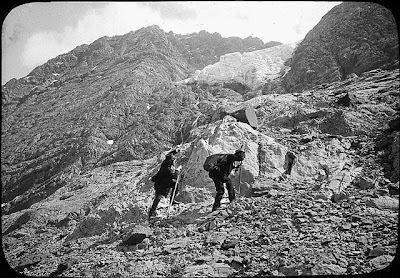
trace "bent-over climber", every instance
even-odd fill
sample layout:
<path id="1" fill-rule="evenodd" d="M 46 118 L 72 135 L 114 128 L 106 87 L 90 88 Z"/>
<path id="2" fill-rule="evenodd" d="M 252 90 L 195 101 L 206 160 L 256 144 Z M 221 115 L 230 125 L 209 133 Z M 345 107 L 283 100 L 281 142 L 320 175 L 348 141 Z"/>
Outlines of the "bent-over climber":
<path id="1" fill-rule="evenodd" d="M 156 175 L 151 178 L 154 183 L 155 193 L 155 197 L 152 205 L 149 211 L 148 219 L 155 216 L 155 212 L 157 208 L 158 204 L 163 196 L 166 198 L 170 190 L 174 188 L 179 174 L 181 169 L 175 167 L 176 154 L 177 154 L 179 150 L 173 150 L 167 154 L 165 159 L 162 163 L 160 168 Z M 173 195 L 171 191 L 170 201 L 172 201 Z M 175 200 L 172 204 L 178 204 Z"/>
<path id="2" fill-rule="evenodd" d="M 237 150 L 234 154 L 221 154 L 211 155 L 217 157 L 216 162 L 209 162 L 213 164 L 208 170 L 206 164 L 204 168 L 209 171 L 209 176 L 213 181 L 215 185 L 216 189 L 215 201 L 213 205 L 212 210 L 213 211 L 217 210 L 221 204 L 220 204 L 224 194 L 224 188 L 223 184 L 225 183 L 227 188 L 230 204 L 235 201 L 235 190 L 229 177 L 231 171 L 235 168 L 239 168 L 241 165 L 235 166 L 235 161 L 243 161 L 245 157 L 245 152 L 241 150 Z M 208 162 L 206 158 L 205 164 Z"/>

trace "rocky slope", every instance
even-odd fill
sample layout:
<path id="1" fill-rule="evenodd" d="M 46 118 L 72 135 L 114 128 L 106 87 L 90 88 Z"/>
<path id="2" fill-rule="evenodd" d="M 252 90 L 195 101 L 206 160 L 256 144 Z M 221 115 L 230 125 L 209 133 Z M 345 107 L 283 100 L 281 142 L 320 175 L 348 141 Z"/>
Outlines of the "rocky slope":
<path id="1" fill-rule="evenodd" d="M 164 199 L 160 204 L 155 222 L 149 223 L 145 219 L 153 196 L 152 183 L 148 180 L 158 168 L 163 158 L 163 154 L 148 160 L 132 160 L 99 167 L 77 176 L 45 199 L 17 212 L 2 216 L 3 248 L 7 260 L 14 269 L 29 275 L 59 275 L 97 277 L 154 276 L 248 276 L 316 274 L 354 274 L 367 273 L 387 267 L 393 260 L 397 250 L 398 192 L 398 169 L 393 156 L 398 155 L 399 126 L 393 124 L 399 105 L 399 71 L 373 70 L 355 79 L 326 84 L 300 94 L 262 96 L 245 101 L 218 100 L 222 110 L 238 109 L 242 106 L 253 106 L 261 124 L 256 130 L 230 116 L 213 112 L 214 122 L 193 128 L 181 148 L 178 164 L 183 165 L 183 174 L 177 199 L 184 203 L 173 207 L 170 217 L 166 219 L 168 200 Z M 209 214 L 214 192 L 212 183 L 200 166 L 202 160 L 210 153 L 234 150 L 243 143 L 247 156 L 243 168 L 242 183 L 238 187 L 238 173 L 232 173 L 232 179 L 240 196 L 236 204 L 214 213 Z M 382 141 L 384 133 L 398 139 L 386 143 Z M 355 90 L 359 93 L 358 98 L 345 98 Z M 288 153 L 295 154 L 290 164 Z"/>
<path id="2" fill-rule="evenodd" d="M 300 92 L 304 89 L 308 89 L 315 85 L 342 80 L 353 74 L 358 75 L 362 73 L 379 67 L 388 69 L 398 68 L 399 58 L 398 32 L 395 19 L 391 11 L 377 3 L 365 2 L 345 2 L 332 8 L 306 36 L 297 48 L 293 57 L 288 63 L 291 69 L 283 80 L 285 89 L 289 92 Z"/>
<path id="3" fill-rule="evenodd" d="M 299 50 L 305 55 L 312 55 L 300 45 L 290 64 L 290 72 L 283 70 L 278 77 L 255 90 L 242 80 L 207 82 L 194 80 L 183 82 L 194 70 L 218 61 L 225 51 L 244 52 L 241 57 L 282 49 L 283 45 L 262 49 L 266 45 L 255 39 L 222 39 L 216 34 L 201 33 L 183 36 L 166 33 L 155 25 L 122 36 L 101 38 L 89 45 L 83 45 L 40 66 L 25 78 L 8 82 L 2 89 L 2 247 L 8 263 L 16 271 L 27 275 L 105 277 L 158 276 L 247 276 L 318 274 L 360 274 L 382 269 L 390 264 L 397 252 L 400 120 L 399 69 L 363 68 L 363 72 L 322 82 L 316 76 L 305 86 L 283 95 L 282 79 L 305 84 L 295 74 Z M 232 173 L 232 180 L 240 196 L 235 204 L 210 214 L 215 188 L 201 164 L 208 155 L 219 152 L 232 152 L 241 146 L 247 151 L 239 184 L 239 172 Z M 157 219 L 148 224 L 147 214 L 154 192 L 150 178 L 157 170 L 167 151 L 177 145 L 182 150 L 177 163 L 183 166 L 177 198 L 182 203 L 173 207 L 167 220 L 168 200 L 160 202 Z M 342 28 L 353 26 L 353 20 L 341 18 L 345 11 L 333 14 L 342 20 Z M 314 64 L 324 68 L 323 57 L 317 56 Z M 340 11 L 350 3 L 343 3 L 330 12 Z M 393 40 L 392 33 L 384 33 L 389 43 Z M 336 18 L 328 13 L 321 22 Z M 356 3 L 367 10 L 371 3 Z M 329 71 L 318 70 L 326 79 Z"/>

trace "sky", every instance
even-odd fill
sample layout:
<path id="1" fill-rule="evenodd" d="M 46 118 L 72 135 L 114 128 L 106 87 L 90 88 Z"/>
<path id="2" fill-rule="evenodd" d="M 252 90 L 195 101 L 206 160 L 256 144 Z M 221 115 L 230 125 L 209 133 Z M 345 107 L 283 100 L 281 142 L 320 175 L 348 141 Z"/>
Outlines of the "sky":
<path id="1" fill-rule="evenodd" d="M 156 24 L 162 29 L 167 32 L 171 31 L 178 34 L 188 34 L 204 30 L 211 33 L 218 32 L 224 37 L 234 36 L 244 38 L 251 36 L 261 38 L 263 42 L 276 41 L 286 44 L 300 41 L 321 19 L 329 10 L 340 3 L 328 1 L 324 2 L 300 1 L 215 1 L 147 2 L 64 2 L 32 2 L 13 7 L 2 19 L 2 74 L 1 81 L 3 85 L 11 79 L 25 77 L 36 67 L 61 54 L 67 53 L 79 45 L 91 43 L 100 37 L 120 35 L 148 26 Z"/>

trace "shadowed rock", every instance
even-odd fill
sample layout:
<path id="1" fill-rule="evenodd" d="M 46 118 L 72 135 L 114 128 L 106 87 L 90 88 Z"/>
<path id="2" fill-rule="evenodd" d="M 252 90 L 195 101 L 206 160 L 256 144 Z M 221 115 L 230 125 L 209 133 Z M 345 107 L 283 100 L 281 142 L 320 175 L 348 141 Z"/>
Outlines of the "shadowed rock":
<path id="1" fill-rule="evenodd" d="M 135 245 L 141 243 L 145 238 L 150 236 L 152 234 L 152 230 L 148 227 L 147 227 L 139 225 L 135 227 L 130 231 L 127 234 L 122 240 L 122 243 L 126 245 Z"/>
<path id="2" fill-rule="evenodd" d="M 253 107 L 247 106 L 249 107 L 242 108 L 236 111 L 232 112 L 228 112 L 229 115 L 235 118 L 240 121 L 248 124 L 255 129 L 257 129 L 258 125 L 258 122 L 257 117 L 255 113 L 255 111 Z"/>

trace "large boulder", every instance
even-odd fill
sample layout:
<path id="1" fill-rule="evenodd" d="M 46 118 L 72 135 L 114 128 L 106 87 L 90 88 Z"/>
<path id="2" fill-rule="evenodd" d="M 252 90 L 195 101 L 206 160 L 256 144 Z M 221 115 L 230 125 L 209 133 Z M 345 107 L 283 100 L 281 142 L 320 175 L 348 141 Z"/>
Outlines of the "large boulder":
<path id="1" fill-rule="evenodd" d="M 344 167 L 346 164 L 351 162 L 347 154 L 346 149 L 350 146 L 336 138 L 328 138 L 325 140 L 314 140 L 305 144 L 296 156 L 294 160 L 291 172 L 292 177 L 300 179 L 317 180 L 334 178 Z"/>
<path id="2" fill-rule="evenodd" d="M 349 168 L 350 160 L 347 154 L 347 150 L 350 146 L 346 140 L 330 137 L 314 140 L 305 144 L 295 153 L 291 151 L 285 146 L 277 142 L 272 138 L 255 130 L 245 123 L 239 122 L 231 116 L 227 116 L 223 119 L 206 126 L 198 127 L 191 132 L 192 143 L 186 153 L 188 157 L 183 172 L 182 184 L 214 190 L 214 185 L 207 172 L 203 169 L 203 164 L 207 156 L 217 153 L 232 153 L 241 147 L 246 153 L 246 157 L 243 163 L 241 177 L 241 190 L 243 195 L 252 196 L 252 186 L 258 179 L 267 178 L 278 178 L 284 175 L 290 175 L 292 179 L 313 181 L 318 180 L 328 181 L 330 192 L 337 192 L 347 187 L 355 176 L 349 174 Z M 231 176 L 234 185 L 238 184 L 239 172 L 232 171 Z"/>
<path id="3" fill-rule="evenodd" d="M 234 118 L 230 116 L 226 116 L 223 120 L 218 121 L 205 127 L 200 127 L 192 131 L 191 137 L 195 138 L 192 143 L 192 149 L 184 170 L 183 184 L 199 187 L 208 187 L 213 188 L 213 181 L 208 177 L 208 173 L 203 168 L 203 164 L 207 156 L 217 153 L 233 153 L 242 146 L 242 148 L 246 153 L 246 159 L 243 161 L 241 181 L 244 186 L 252 184 L 259 175 L 279 176 L 285 171 L 283 170 L 287 148 L 276 142 L 271 138 L 253 129 L 247 124 L 238 121 Z M 232 177 L 235 185 L 238 183 L 238 172 L 232 171 Z"/>

